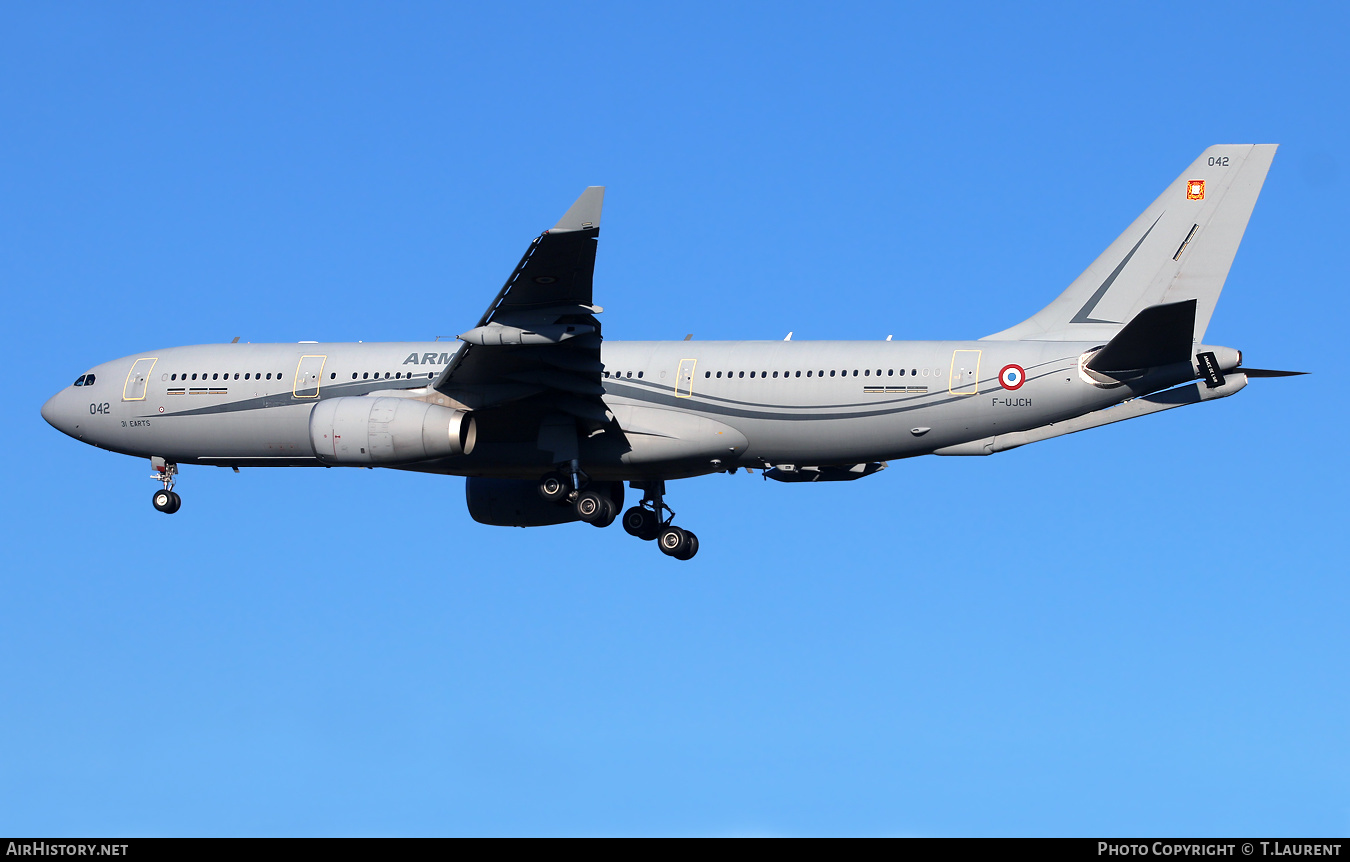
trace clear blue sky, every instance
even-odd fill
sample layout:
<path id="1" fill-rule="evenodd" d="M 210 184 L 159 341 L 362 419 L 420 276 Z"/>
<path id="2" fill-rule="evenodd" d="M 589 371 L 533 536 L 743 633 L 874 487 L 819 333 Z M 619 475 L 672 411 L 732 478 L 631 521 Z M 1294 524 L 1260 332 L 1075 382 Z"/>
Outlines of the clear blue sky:
<path id="1" fill-rule="evenodd" d="M 1335 4 L 458 4 L 9 4 L 0 11 L 0 344 L 9 374 L 0 620 L 0 833 L 49 835 L 832 834 L 923 835 L 1344 835 L 1350 831 L 1350 592 L 1345 561 L 1347 397 L 1338 385 L 1347 316 L 1347 12 Z M 184 468 L 182 512 L 169 519 L 151 510 L 149 464 L 77 444 L 41 421 L 39 405 L 90 365 L 141 350 L 210 341 L 421 340 L 471 327 L 528 243 L 590 183 L 609 186 L 595 290 L 610 339 L 977 338 L 1025 318 L 1068 284 L 1206 145 L 1236 141 L 1282 144 L 1207 336 L 1260 366 L 1315 371 L 1309 378 L 1256 381 L 1237 397 L 980 459 L 914 459 L 857 483 L 795 488 L 737 474 L 675 483 L 669 499 L 703 544 L 694 562 L 680 565 L 614 528 L 488 529 L 466 515 L 462 480 L 385 472 Z"/>

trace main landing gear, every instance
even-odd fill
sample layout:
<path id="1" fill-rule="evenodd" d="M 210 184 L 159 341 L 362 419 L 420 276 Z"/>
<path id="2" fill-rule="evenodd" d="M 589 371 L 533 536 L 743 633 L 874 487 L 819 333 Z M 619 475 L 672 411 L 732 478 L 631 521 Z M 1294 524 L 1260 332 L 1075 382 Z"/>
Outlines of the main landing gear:
<path id="1" fill-rule="evenodd" d="M 656 480 L 642 483 L 631 483 L 634 488 L 640 488 L 645 493 L 642 502 L 624 513 L 623 525 L 626 532 L 645 541 L 655 540 L 662 553 L 680 560 L 689 560 L 697 553 L 699 546 L 697 536 L 692 532 L 674 525 L 675 512 L 664 504 L 664 480 Z"/>
<path id="2" fill-rule="evenodd" d="M 156 510 L 168 514 L 172 514 L 178 511 L 181 506 L 181 497 L 172 490 L 175 483 L 174 478 L 178 472 L 177 464 L 166 462 L 163 458 L 153 457 L 152 462 L 152 467 L 155 471 L 151 477 L 163 483 L 163 489 L 155 492 L 152 496 L 152 504 Z"/>
<path id="3" fill-rule="evenodd" d="M 696 534 L 673 524 L 675 514 L 664 502 L 664 483 L 660 480 L 633 482 L 631 487 L 644 491 L 642 502 L 623 513 L 622 524 L 627 533 L 645 541 L 655 541 L 662 553 L 680 560 L 689 560 L 698 552 L 699 544 Z M 598 527 L 607 527 L 615 521 L 623 497 L 621 484 L 611 493 L 605 493 L 604 483 L 591 484 L 574 462 L 570 477 L 559 472 L 549 472 L 539 481 L 538 492 L 543 499 L 556 505 L 573 507 L 577 518 Z"/>
<path id="4" fill-rule="evenodd" d="M 560 505 L 571 505 L 579 519 L 600 528 L 610 526 L 618 516 L 619 506 L 609 495 L 586 487 L 587 481 L 579 470 L 574 470 L 572 479 L 556 472 L 547 473 L 540 481 L 539 492 L 544 500 Z M 577 487 L 585 489 L 577 491 Z"/>

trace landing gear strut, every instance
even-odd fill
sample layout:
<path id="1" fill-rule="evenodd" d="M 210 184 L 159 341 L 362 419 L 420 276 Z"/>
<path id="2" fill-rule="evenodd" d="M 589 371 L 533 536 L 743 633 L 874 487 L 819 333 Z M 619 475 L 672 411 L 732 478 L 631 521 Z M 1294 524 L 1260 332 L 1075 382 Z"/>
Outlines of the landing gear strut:
<path id="1" fill-rule="evenodd" d="M 172 514 L 178 511 L 181 506 L 181 497 L 172 489 L 175 483 L 174 478 L 178 472 L 177 464 L 168 462 L 161 458 L 151 457 L 153 472 L 152 477 L 163 484 L 163 489 L 155 492 L 152 496 L 152 504 L 156 510 L 168 514 Z"/>
<path id="2" fill-rule="evenodd" d="M 633 487 L 644 491 L 643 501 L 623 514 L 623 525 L 626 532 L 645 541 L 655 540 L 662 553 L 680 560 L 689 560 L 697 553 L 699 545 L 695 533 L 673 525 L 675 514 L 664 502 L 664 480 L 631 483 Z"/>

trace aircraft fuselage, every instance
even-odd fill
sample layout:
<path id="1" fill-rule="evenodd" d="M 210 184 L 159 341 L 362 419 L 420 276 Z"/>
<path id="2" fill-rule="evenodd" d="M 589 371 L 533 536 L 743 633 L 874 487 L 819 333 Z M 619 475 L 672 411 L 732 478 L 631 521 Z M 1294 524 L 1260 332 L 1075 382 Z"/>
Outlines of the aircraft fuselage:
<path id="1" fill-rule="evenodd" d="M 1080 357 L 1097 344 L 1056 342 L 890 341 L 605 342 L 602 351 L 604 400 L 622 427 L 640 436 L 675 417 L 706 422 L 705 432 L 740 445 L 637 447 L 601 433 L 581 442 L 581 460 L 592 477 L 617 480 L 698 475 L 737 466 L 761 467 L 767 464 L 839 464 L 907 458 L 976 439 L 1044 426 L 1195 378 L 1190 364 L 1161 369 L 1123 385 L 1102 386 L 1080 371 Z M 310 416 L 316 402 L 342 396 L 422 397 L 460 346 L 444 342 L 196 345 L 137 354 L 93 367 L 94 384 L 65 387 L 42 408 L 44 417 L 63 432 L 92 445 L 128 455 L 219 466 L 323 466 L 311 439 Z M 494 423 L 491 409 L 479 412 L 478 444 L 470 454 L 398 467 L 445 474 L 534 479 L 553 462 L 531 429 L 526 435 L 511 423 Z M 650 439 L 688 437 L 656 428 Z"/>

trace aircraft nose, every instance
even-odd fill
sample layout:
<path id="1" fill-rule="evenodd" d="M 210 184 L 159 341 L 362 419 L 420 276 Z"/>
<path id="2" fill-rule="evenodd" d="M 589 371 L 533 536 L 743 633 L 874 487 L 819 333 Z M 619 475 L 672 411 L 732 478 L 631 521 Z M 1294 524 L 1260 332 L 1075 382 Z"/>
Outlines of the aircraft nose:
<path id="1" fill-rule="evenodd" d="M 70 405 L 69 393 L 63 390 L 59 392 L 46 401 L 41 409 L 41 414 L 44 420 L 61 432 L 71 436 L 76 436 L 76 423 Z"/>
<path id="2" fill-rule="evenodd" d="M 57 402 L 60 396 L 60 392 L 46 401 L 41 409 L 41 414 L 44 420 L 54 427 L 59 428 L 57 421 Z"/>

